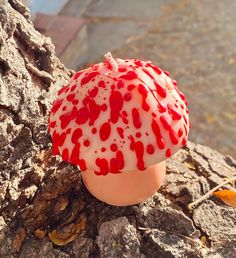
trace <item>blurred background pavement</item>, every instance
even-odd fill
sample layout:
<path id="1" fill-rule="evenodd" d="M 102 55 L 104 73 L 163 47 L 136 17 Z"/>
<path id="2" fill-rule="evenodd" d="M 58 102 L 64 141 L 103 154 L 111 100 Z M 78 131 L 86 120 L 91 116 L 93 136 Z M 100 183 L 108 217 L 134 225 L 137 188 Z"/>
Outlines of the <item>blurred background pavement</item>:
<path id="1" fill-rule="evenodd" d="M 179 82 L 179 87 L 185 94 L 189 102 L 190 115 L 192 128 L 189 139 L 198 143 L 208 145 L 227 155 L 231 155 L 236 158 L 236 31 L 236 1 L 232 0 L 221 1 L 207 0 L 92 0 L 32 0 L 28 2 L 31 9 L 35 25 L 44 34 L 51 37 L 56 47 L 57 54 L 66 65 L 76 70 L 83 68 L 90 63 L 100 62 L 106 52 L 111 51 L 115 57 L 124 58 L 136 58 L 153 61 L 153 63 L 170 72 L 171 76 Z"/>

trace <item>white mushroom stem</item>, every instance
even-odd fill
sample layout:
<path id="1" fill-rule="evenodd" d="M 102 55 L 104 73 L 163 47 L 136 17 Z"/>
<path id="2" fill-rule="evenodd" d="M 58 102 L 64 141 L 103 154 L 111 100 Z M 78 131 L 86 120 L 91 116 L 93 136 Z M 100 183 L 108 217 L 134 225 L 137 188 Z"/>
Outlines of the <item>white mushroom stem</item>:
<path id="1" fill-rule="evenodd" d="M 187 206 L 189 210 L 192 210 L 194 206 L 195 206 L 205 200 L 210 196 L 217 190 L 223 186 L 225 186 L 229 183 L 231 183 L 235 181 L 236 180 L 236 176 L 235 176 L 231 178 L 229 178 L 209 191 L 204 195 L 202 197 L 191 203 Z"/>
<path id="2" fill-rule="evenodd" d="M 103 56 L 108 60 L 111 65 L 113 69 L 113 71 L 116 71 L 114 72 L 118 71 L 118 65 L 114 58 L 112 56 L 110 52 L 107 53 Z"/>

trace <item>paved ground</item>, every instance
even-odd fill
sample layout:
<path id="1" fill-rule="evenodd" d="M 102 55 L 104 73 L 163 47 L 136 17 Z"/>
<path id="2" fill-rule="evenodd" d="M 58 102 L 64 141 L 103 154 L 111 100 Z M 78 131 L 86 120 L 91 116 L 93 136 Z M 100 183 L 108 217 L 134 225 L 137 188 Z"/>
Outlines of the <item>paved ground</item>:
<path id="1" fill-rule="evenodd" d="M 186 95 L 190 104 L 190 112 L 192 127 L 190 139 L 196 142 L 208 145 L 226 154 L 236 157 L 236 38 L 236 1 L 232 0 L 221 1 L 207 0 L 201 1 L 191 0 L 117 0 L 71 0 L 71 7 L 67 5 L 67 12 L 71 12 L 75 16 L 81 15 L 88 19 L 88 62 L 100 61 L 102 56 L 106 51 L 111 50 L 116 57 L 134 57 L 142 59 L 149 59 L 164 69 L 169 70 L 175 79 L 179 81 L 179 87 Z M 76 2 L 83 6 L 76 11 Z"/>

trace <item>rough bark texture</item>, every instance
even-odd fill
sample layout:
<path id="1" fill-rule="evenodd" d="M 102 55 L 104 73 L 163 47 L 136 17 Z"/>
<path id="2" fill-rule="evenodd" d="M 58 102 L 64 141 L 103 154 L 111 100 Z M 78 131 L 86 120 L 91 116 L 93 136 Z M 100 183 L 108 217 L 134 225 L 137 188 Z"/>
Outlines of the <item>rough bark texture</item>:
<path id="1" fill-rule="evenodd" d="M 60 62 L 54 54 L 54 48 L 50 40 L 34 30 L 28 11 L 18 0 L 0 0 L 0 156 L 0 257 L 132 257 L 235 257 L 236 231 L 236 209 L 223 204 L 213 197 L 197 206 L 191 214 L 187 209 L 187 204 L 198 198 L 227 177 L 232 177 L 235 173 L 236 163 L 231 157 L 226 157 L 211 149 L 191 142 L 168 161 L 166 182 L 159 193 L 140 205 L 122 208 L 109 206 L 94 199 L 89 194 L 81 183 L 80 174 L 77 168 L 66 164 L 51 154 L 50 138 L 47 133 L 47 116 L 58 89 L 64 84 L 72 74 Z M 48 237 L 48 232 L 52 232 L 55 228 L 58 235 L 65 239 L 71 236 L 76 239 L 62 247 L 55 246 Z"/>

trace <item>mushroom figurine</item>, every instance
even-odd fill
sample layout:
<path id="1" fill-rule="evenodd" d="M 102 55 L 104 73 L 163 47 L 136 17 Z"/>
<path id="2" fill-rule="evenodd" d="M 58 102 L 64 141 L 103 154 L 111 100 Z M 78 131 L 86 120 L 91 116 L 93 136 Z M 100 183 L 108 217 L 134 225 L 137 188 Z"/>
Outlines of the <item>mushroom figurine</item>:
<path id="1" fill-rule="evenodd" d="M 154 194 L 163 183 L 166 169 L 165 161 L 186 143 L 189 130 L 189 119 L 186 98 L 178 89 L 176 81 L 171 79 L 167 71 L 163 71 L 149 61 L 141 61 L 137 59 L 113 59 L 112 54 L 106 53 L 104 62 L 92 65 L 88 68 L 77 72 L 70 80 L 68 84 L 60 89 L 57 97 L 52 106 L 49 119 L 49 131 L 52 137 L 53 153 L 61 155 L 63 160 L 78 166 L 82 172 L 83 181 L 89 192 L 98 199 L 109 204 L 119 206 L 133 205 L 141 202 Z"/>

